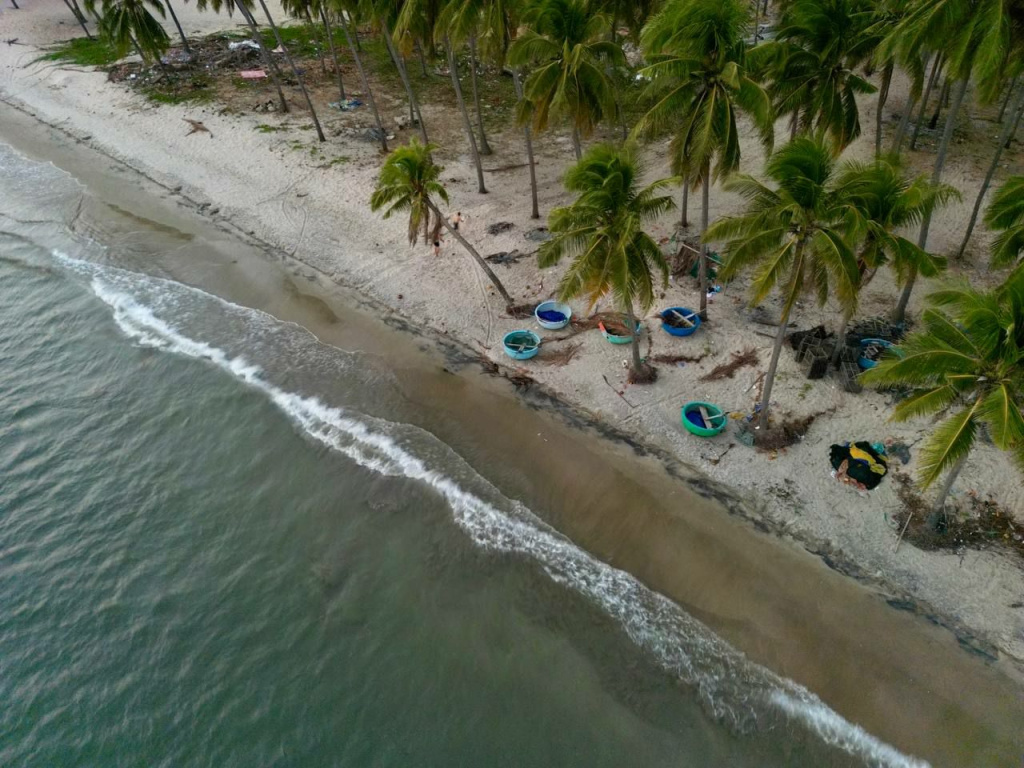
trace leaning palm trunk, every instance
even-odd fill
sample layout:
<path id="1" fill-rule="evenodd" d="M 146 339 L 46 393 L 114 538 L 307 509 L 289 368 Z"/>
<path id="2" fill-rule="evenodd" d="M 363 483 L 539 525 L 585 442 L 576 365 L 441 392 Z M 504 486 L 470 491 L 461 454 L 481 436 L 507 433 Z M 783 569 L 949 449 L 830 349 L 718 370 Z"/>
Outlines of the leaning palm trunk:
<path id="1" fill-rule="evenodd" d="M 582 148 L 580 135 L 576 126 L 574 124 L 572 131 L 572 141 L 577 161 L 582 160 Z"/>
<path id="2" fill-rule="evenodd" d="M 344 101 L 346 98 L 341 69 L 333 36 L 333 31 L 329 20 L 329 16 L 323 4 L 321 4 L 319 10 L 326 34 L 332 59 L 341 101 Z"/>
<path id="3" fill-rule="evenodd" d="M 529 121 L 524 124 L 524 136 L 528 162 L 531 186 L 532 209 L 531 218 L 536 219 L 540 218 L 538 196 L 536 173 L 532 142 L 532 133 Z M 520 75 L 517 69 L 513 71 L 513 80 L 516 93 L 519 99 L 523 99 L 523 93 Z"/>
<path id="4" fill-rule="evenodd" d="M 358 49 L 353 40 L 345 13 L 341 12 L 339 17 L 346 40 L 354 59 L 363 89 L 373 114 L 382 149 L 386 154 L 388 147 L 386 134 L 383 128 L 376 103 L 366 75 Z"/>
<path id="5" fill-rule="evenodd" d="M 74 6 L 70 0 L 64 0 L 64 3 L 73 14 L 83 30 L 88 39 L 92 40 L 93 38 L 86 25 L 86 20 L 80 9 L 75 2 Z"/>
<path id="6" fill-rule="evenodd" d="M 1003 101 L 997 117 L 997 122 L 1002 122 L 1008 106 L 1016 89 L 1017 84 L 1019 79 L 1019 75 L 1013 78 L 1007 90 L 1006 98 Z"/>
<path id="7" fill-rule="evenodd" d="M 985 196 L 997 169 L 1003 152 L 1012 136 L 1024 106 L 1024 88 L 1020 88 L 1015 96 L 1013 108 L 1002 132 L 992 160 L 974 205 L 966 232 L 957 256 L 962 258 L 972 234 Z"/>
<path id="8" fill-rule="evenodd" d="M 959 475 L 966 464 L 967 456 L 965 455 L 951 468 L 937 496 L 927 520 L 929 527 L 933 530 L 938 530 L 940 521 L 944 518 L 945 513 L 945 504 L 949 494 Z"/>
<path id="9" fill-rule="evenodd" d="M 476 40 L 475 35 L 469 38 L 470 59 L 471 71 L 471 84 L 475 107 L 480 138 L 479 149 L 481 155 L 492 155 L 492 150 L 488 142 L 485 130 L 478 85 L 477 69 Z"/>
<path id="10" fill-rule="evenodd" d="M 428 199 L 427 204 L 436 217 L 455 238 L 469 253 L 486 275 L 504 300 L 507 308 L 511 308 L 515 304 L 500 280 L 476 249 L 455 229 L 432 201 Z"/>
<path id="11" fill-rule="evenodd" d="M 911 150 L 916 149 L 917 140 L 924 120 L 924 116 L 930 99 L 931 93 L 936 83 L 945 63 L 944 57 L 940 55 L 937 58 L 933 67 L 931 75 L 922 98 L 914 129 L 909 146 Z"/>
<path id="12" fill-rule="evenodd" d="M 931 182 L 933 186 L 939 184 L 942 176 L 945 160 L 968 84 L 968 79 L 964 78 L 959 81 L 954 94 L 953 101 L 947 115 L 944 131 L 939 146 Z M 893 315 L 894 322 L 901 324 L 905 321 L 906 309 L 916 281 L 917 274 L 916 269 L 911 269 L 907 283 L 902 293 Z M 927 243 L 932 213 L 930 209 L 924 213 L 917 245 L 923 250 L 927 250 Z"/>
<path id="13" fill-rule="evenodd" d="M 640 378 L 643 376 L 643 361 L 640 354 L 639 334 L 637 331 L 637 322 L 631 301 L 627 301 L 625 314 L 631 339 L 632 370 L 635 377 Z"/>
<path id="14" fill-rule="evenodd" d="M 383 24 L 382 30 L 384 34 L 385 43 L 391 57 L 398 71 L 408 97 L 411 116 L 418 122 L 420 131 L 424 144 L 429 143 L 425 126 L 418 101 L 412 88 L 404 62 L 394 45 L 391 31 L 387 24 Z"/>
<path id="15" fill-rule="evenodd" d="M 708 227 L 709 222 L 710 176 L 710 167 L 704 167 L 701 181 L 702 189 L 701 232 L 701 246 L 699 259 L 698 278 L 700 286 L 700 311 L 699 315 L 702 321 L 707 321 L 708 287 L 709 282 L 708 269 L 708 247 L 702 238 Z"/>
<path id="16" fill-rule="evenodd" d="M 236 5 L 249 26 L 253 39 L 258 45 L 265 68 L 269 73 L 278 95 L 281 112 L 288 113 L 289 108 L 282 89 L 280 71 L 266 47 L 262 42 L 255 20 L 246 7 L 243 0 L 235 0 Z"/>
<path id="17" fill-rule="evenodd" d="M 465 130 L 470 143 L 471 150 L 476 169 L 478 184 L 478 192 L 485 195 L 487 191 L 484 180 L 482 165 L 473 129 L 465 103 L 461 87 L 454 50 L 447 35 L 444 42 L 447 53 L 451 80 L 454 88 L 460 112 L 462 116 Z"/>
<path id="18" fill-rule="evenodd" d="M 180 23 L 177 17 L 172 4 L 169 0 L 165 0 L 165 4 L 172 18 L 174 24 L 177 29 L 185 51 L 191 56 L 192 52 L 190 46 Z"/>
<path id="19" fill-rule="evenodd" d="M 308 92 L 305 87 L 302 77 L 288 49 L 285 47 L 278 28 L 274 21 L 264 0 L 259 0 L 259 4 L 263 10 L 276 41 L 283 52 L 287 62 L 297 81 L 311 114 L 320 143 L 326 141 L 322 128 Z"/>
<path id="20" fill-rule="evenodd" d="M 688 216 L 689 180 L 684 180 L 682 185 L 681 210 L 681 227 L 685 229 L 685 228 L 689 227 Z"/>
<path id="21" fill-rule="evenodd" d="M 877 107 L 876 120 L 875 155 L 876 159 L 881 155 L 884 108 L 887 101 L 894 69 L 894 63 L 890 60 L 884 68 L 880 87 Z"/>
<path id="22" fill-rule="evenodd" d="M 758 430 L 766 430 L 769 424 L 769 413 L 772 391 L 781 351 L 787 330 L 790 313 L 793 302 L 787 297 L 774 341 L 771 359 L 765 378 L 758 424 Z M 801 239 L 796 246 L 794 256 L 794 261 L 798 266 L 801 261 L 805 243 Z M 794 283 L 798 278 L 798 274 L 795 270 L 792 279 Z M 790 289 L 791 294 L 794 286 L 791 282 Z"/>

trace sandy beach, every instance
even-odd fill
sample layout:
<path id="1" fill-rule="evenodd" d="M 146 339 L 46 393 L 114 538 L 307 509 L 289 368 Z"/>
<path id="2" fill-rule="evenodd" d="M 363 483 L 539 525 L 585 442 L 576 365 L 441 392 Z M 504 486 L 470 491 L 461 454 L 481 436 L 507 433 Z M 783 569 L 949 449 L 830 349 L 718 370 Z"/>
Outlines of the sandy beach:
<path id="1" fill-rule="evenodd" d="M 467 256 L 450 239 L 436 259 L 424 245 L 408 246 L 403 220 L 384 221 L 369 211 L 368 200 L 381 160 L 377 145 L 362 139 L 369 115 L 321 109 L 329 140 L 314 153 L 315 138 L 294 94 L 291 116 L 222 109 L 218 104 L 158 105 L 96 71 L 35 60 L 41 47 L 81 33 L 63 4 L 34 2 L 0 14 L 0 37 L 17 43 L 0 45 L 0 96 L 6 109 L 18 109 L 140 171 L 222 225 L 272 245 L 322 275 L 361 292 L 412 323 L 421 324 L 503 366 L 502 334 L 533 322 L 512 319 Z M 734 512 L 816 554 L 838 570 L 872 584 L 896 603 L 955 631 L 966 649 L 1009 660 L 1024 671 L 1024 572 L 1019 559 L 997 549 L 927 552 L 905 544 L 896 552 L 893 519 L 901 504 L 891 478 L 865 497 L 835 481 L 829 474 L 828 447 L 837 441 L 894 439 L 911 447 L 910 463 L 899 470 L 914 474 L 915 447 L 932 426 L 929 420 L 891 424 L 889 396 L 877 392 L 845 393 L 832 378 L 808 382 L 790 351 L 783 351 L 773 401 L 796 417 L 821 413 L 802 442 L 776 454 L 759 453 L 736 440 L 731 429 L 714 440 L 698 441 L 679 426 L 679 405 L 688 400 L 710 400 L 747 413 L 756 402 L 752 384 L 768 364 L 772 329 L 752 320 L 778 312 L 771 299 L 757 317 L 749 310 L 744 279 L 723 289 L 710 306 L 711 322 L 690 339 L 669 338 L 649 319 L 643 345 L 653 354 L 707 354 L 699 363 L 662 368 L 658 383 L 648 387 L 626 386 L 625 351 L 590 331 L 572 339 L 582 345 L 568 365 L 543 365 L 543 356 L 519 367 L 542 387 L 614 432 L 739 492 Z M 480 196 L 456 117 L 445 105 L 423 103 L 424 120 L 433 131 L 452 204 L 465 217 L 464 234 L 485 254 L 518 250 L 528 256 L 496 270 L 517 302 L 538 302 L 552 296 L 560 271 L 538 269 L 528 233 L 545 222 L 530 220 L 529 185 L 521 132 L 511 124 L 489 136 L 495 153 L 484 161 L 490 194 Z M 965 197 L 936 216 L 928 246 L 935 252 L 955 255 L 983 174 L 995 128 L 992 110 L 972 110 L 952 151 L 945 176 Z M 954 489 L 954 499 L 990 495 L 1024 522 L 1024 482 L 1007 457 L 983 441 Z M 569 136 L 555 133 L 535 138 L 542 216 L 568 199 L 559 179 L 573 156 Z M 873 282 L 862 299 L 859 317 L 885 315 L 898 293 L 884 275 Z M 988 283 L 984 233 L 979 227 L 966 261 L 951 268 L 977 284 Z M 722 381 L 700 381 L 709 370 L 749 346 L 757 350 L 760 363 Z M 229 18 L 178 6 L 179 15 L 189 35 L 235 26 Z M 863 135 L 843 156 L 868 160 L 874 147 L 874 97 L 862 103 Z M 797 309 L 796 327 L 835 326 L 837 308 L 818 308 L 808 299 Z M 697 297 L 691 280 L 680 280 L 670 285 L 657 306 L 693 306 Z M 403 103 L 381 97 L 381 115 L 399 143 L 415 133 L 397 126 Z M 905 102 L 906 82 L 897 78 L 885 110 L 884 123 L 891 131 Z M 716 187 L 711 193 L 711 219 L 738 211 L 741 201 Z M 765 155 L 748 131 L 743 144 L 743 170 L 758 174 Z M 909 157 L 915 170 L 930 171 L 936 137 L 929 134 Z M 650 230 L 670 250 L 678 214 L 672 214 Z M 1021 166 L 1017 149 L 1006 154 L 998 181 Z M 650 178 L 667 175 L 655 145 L 650 148 Z M 210 132 L 190 134 L 185 118 L 202 121 Z M 487 235 L 487 227 L 503 221 L 513 225 L 499 235 Z M 918 313 L 927 285 L 917 289 L 910 311 Z M 690 221 L 700 217 L 692 199 Z"/>

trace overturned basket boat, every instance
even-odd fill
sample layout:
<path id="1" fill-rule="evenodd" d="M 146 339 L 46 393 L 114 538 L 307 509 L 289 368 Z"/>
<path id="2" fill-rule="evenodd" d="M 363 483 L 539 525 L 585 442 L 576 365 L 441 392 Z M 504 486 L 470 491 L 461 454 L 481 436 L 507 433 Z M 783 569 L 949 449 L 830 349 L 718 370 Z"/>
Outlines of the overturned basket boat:
<path id="1" fill-rule="evenodd" d="M 684 307 L 671 307 L 658 314 L 662 321 L 662 329 L 669 334 L 678 337 L 683 337 L 691 335 L 700 327 L 701 321 L 697 311 Z"/>
<path id="2" fill-rule="evenodd" d="M 728 418 L 720 407 L 710 403 L 698 401 L 692 401 L 683 405 L 681 413 L 682 423 L 685 429 L 696 436 L 705 437 L 712 437 L 722 432 L 727 426 Z"/>
<path id="3" fill-rule="evenodd" d="M 506 354 L 513 359 L 520 360 L 530 359 L 538 354 L 541 341 L 538 335 L 528 330 L 515 330 L 503 336 L 503 347 Z"/>

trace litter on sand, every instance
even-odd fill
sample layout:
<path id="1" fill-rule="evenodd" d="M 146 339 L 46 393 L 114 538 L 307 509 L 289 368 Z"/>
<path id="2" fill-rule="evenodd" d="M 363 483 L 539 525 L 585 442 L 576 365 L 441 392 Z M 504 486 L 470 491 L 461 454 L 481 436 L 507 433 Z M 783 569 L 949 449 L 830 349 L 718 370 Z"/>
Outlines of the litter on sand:
<path id="1" fill-rule="evenodd" d="M 830 463 L 833 469 L 832 474 L 839 481 L 853 486 L 861 490 L 872 490 L 878 485 L 888 472 L 888 458 L 885 447 L 881 442 L 858 441 L 832 445 L 830 449 Z"/>
<path id="2" fill-rule="evenodd" d="M 260 50 L 260 45 L 252 40 L 242 40 L 244 41 L 233 42 L 229 43 L 228 48 L 232 51 L 243 49 Z"/>
<path id="3" fill-rule="evenodd" d="M 348 98 L 343 100 L 329 103 L 329 107 L 343 111 L 351 111 L 363 105 L 363 102 L 357 99 L 352 98 Z"/>
<path id="4" fill-rule="evenodd" d="M 266 72 L 260 68 L 255 70 L 244 70 L 239 72 L 239 76 L 244 79 L 250 80 L 266 78 L 267 76 Z"/>

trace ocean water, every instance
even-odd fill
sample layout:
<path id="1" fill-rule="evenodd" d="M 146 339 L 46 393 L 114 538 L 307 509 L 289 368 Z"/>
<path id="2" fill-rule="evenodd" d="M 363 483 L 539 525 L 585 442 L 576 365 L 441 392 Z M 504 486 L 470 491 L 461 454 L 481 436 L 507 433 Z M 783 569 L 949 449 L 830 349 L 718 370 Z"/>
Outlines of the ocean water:
<path id="1" fill-rule="evenodd" d="M 174 237 L 145 226 L 115 239 L 81 219 L 83 188 L 65 173 L 0 146 L 0 702 L 0 766 L 797 766 L 924 765 L 846 721 L 803 688 L 751 662 L 673 603 L 578 548 L 431 433 L 389 369 L 367 355 L 327 346 L 302 327 L 160 276 L 124 268 L 126 249 L 175 249 Z"/>

